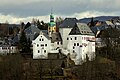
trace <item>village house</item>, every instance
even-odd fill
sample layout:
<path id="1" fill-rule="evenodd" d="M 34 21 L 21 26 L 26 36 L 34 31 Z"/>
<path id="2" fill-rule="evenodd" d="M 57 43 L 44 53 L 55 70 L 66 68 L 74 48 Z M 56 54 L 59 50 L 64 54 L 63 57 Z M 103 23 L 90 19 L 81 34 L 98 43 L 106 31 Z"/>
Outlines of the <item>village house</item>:
<path id="1" fill-rule="evenodd" d="M 81 23 L 76 23 L 76 24 L 73 28 L 69 34 L 69 37 L 67 37 L 68 44 L 67 46 L 67 50 L 70 52 L 71 58 L 72 59 L 75 61 L 75 64 L 81 64 L 81 63 L 86 61 L 86 57 L 88 57 L 90 61 L 94 59 L 95 57 L 95 37 L 93 33 L 89 27 L 88 28 L 87 24 Z"/>
<path id="2" fill-rule="evenodd" d="M 51 40 L 49 36 L 41 31 L 39 35 L 38 33 L 38 36 L 36 36 L 35 40 L 32 41 L 33 49 L 33 59 L 47 58 L 48 54 L 48 51 L 49 53 L 51 46 L 50 48 L 51 44 Z"/>

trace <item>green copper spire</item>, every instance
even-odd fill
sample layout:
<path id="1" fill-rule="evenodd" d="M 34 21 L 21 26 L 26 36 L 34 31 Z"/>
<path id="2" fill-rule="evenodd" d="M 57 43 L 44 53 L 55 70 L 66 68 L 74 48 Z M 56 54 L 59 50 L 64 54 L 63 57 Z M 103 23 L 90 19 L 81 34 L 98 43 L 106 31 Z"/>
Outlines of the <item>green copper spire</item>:
<path id="1" fill-rule="evenodd" d="M 51 27 L 55 26 L 54 17 L 52 11 L 52 10 L 51 8 L 50 20 L 49 26 Z"/>

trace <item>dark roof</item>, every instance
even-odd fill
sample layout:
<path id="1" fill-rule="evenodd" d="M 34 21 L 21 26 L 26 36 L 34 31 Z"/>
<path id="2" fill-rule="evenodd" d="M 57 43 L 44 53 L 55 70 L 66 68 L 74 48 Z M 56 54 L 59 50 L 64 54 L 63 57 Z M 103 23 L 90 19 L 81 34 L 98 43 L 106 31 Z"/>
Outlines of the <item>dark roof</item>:
<path id="1" fill-rule="evenodd" d="M 51 42 L 54 43 L 52 42 L 62 41 L 62 40 L 61 36 L 59 32 L 55 33 L 52 33 L 51 36 Z"/>
<path id="2" fill-rule="evenodd" d="M 35 33 L 34 36 L 33 40 L 35 40 L 39 35 L 39 33 Z"/>
<path id="3" fill-rule="evenodd" d="M 96 34 L 98 30 L 99 31 L 107 29 L 104 27 L 106 26 L 99 26 L 97 27 L 96 25 L 95 27 L 91 27 L 91 30 L 94 31 L 92 32 Z"/>
<path id="4" fill-rule="evenodd" d="M 43 32 L 43 34 L 49 41 L 50 39 L 50 37 L 48 36 L 49 35 Z"/>
<path id="5" fill-rule="evenodd" d="M 50 39 L 47 33 L 47 30 L 42 30 L 38 33 L 35 33 L 34 35 L 34 39 L 32 40 L 34 40 L 40 35 L 41 31 L 45 37 L 49 40 L 50 40 Z"/>
<path id="6" fill-rule="evenodd" d="M 76 23 L 76 24 L 71 31 L 69 35 L 94 35 L 94 34 L 89 27 L 90 26 L 86 26 L 88 25 L 84 23 Z"/>
<path id="7" fill-rule="evenodd" d="M 73 28 L 76 22 L 77 22 L 79 21 L 75 18 L 65 18 L 63 22 L 61 23 L 63 24 L 60 24 L 59 28 Z"/>
<path id="8" fill-rule="evenodd" d="M 38 28 L 36 27 L 38 26 L 32 25 L 30 26 L 24 30 L 26 34 L 34 34 L 35 32 L 38 33 L 40 32 L 40 29 Z"/>

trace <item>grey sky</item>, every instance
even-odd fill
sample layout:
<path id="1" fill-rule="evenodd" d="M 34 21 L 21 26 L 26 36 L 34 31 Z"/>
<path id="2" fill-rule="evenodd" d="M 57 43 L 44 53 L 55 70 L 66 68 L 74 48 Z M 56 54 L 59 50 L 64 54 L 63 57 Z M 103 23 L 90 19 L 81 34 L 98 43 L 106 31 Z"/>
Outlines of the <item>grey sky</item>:
<path id="1" fill-rule="evenodd" d="M 80 13 L 80 16 L 82 16 L 81 13 L 84 13 L 89 11 L 89 13 L 90 11 L 92 16 L 92 12 L 103 13 L 100 15 L 118 15 L 119 17 L 120 11 L 119 12 L 120 4 L 119 6 L 120 0 L 0 0 L 0 11 L 1 15 L 10 15 L 19 17 L 23 18 L 33 16 L 45 16 L 50 14 L 51 7 L 52 9 L 53 7 L 53 11 L 55 15 L 73 16 L 73 18 L 75 13 L 76 14 L 78 15 L 76 16 L 75 17 L 77 17 Z M 83 15 L 84 17 L 85 17 L 85 15 Z M 87 16 L 86 14 L 86 18 Z"/>

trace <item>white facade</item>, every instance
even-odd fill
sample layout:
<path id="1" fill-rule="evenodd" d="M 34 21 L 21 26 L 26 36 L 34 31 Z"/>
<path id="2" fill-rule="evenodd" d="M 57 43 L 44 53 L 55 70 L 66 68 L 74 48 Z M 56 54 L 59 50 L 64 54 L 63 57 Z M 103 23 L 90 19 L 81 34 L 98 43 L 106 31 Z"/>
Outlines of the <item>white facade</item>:
<path id="1" fill-rule="evenodd" d="M 12 54 L 13 53 L 17 53 L 17 49 L 16 46 L 0 46 L 0 54 L 3 55 Z"/>
<path id="2" fill-rule="evenodd" d="M 40 34 L 36 39 L 32 41 L 33 47 L 33 59 L 47 58 L 48 56 L 49 50 L 50 52 L 51 44 L 51 40 L 49 38 L 44 35 L 44 33 L 40 33 Z"/>
<path id="3" fill-rule="evenodd" d="M 71 56 L 72 57 L 70 58 L 74 60 L 76 65 L 81 64 L 83 64 L 81 63 L 86 61 L 86 55 L 87 55 L 90 61 L 95 58 L 95 42 L 91 42 L 88 40 L 96 38 L 94 36 L 82 35 L 69 35 L 68 40 L 68 44 L 67 48 L 70 53 Z"/>
<path id="4" fill-rule="evenodd" d="M 62 48 L 62 42 L 60 41 L 56 41 L 58 42 L 51 43 L 51 45 L 53 48 L 54 49 Z"/>
<path id="5" fill-rule="evenodd" d="M 63 43 L 63 48 L 65 48 L 66 50 L 68 42 L 67 40 L 67 36 L 68 37 L 70 32 L 72 28 L 60 28 L 59 31 L 61 35 Z"/>

